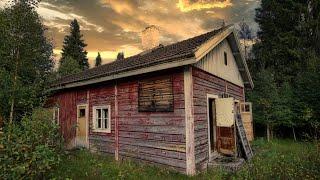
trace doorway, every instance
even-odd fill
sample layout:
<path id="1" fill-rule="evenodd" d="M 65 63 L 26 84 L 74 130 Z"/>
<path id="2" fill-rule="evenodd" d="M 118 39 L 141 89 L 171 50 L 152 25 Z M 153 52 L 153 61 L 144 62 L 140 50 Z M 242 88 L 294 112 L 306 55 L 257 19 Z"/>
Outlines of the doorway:
<path id="1" fill-rule="evenodd" d="M 77 122 L 76 139 L 76 146 L 79 147 L 88 147 L 88 106 L 86 105 L 78 105 L 77 108 Z"/>
<path id="2" fill-rule="evenodd" d="M 207 95 L 207 105 L 208 129 L 208 137 L 209 155 L 209 159 L 213 159 L 217 154 L 218 156 L 217 147 L 217 136 L 216 111 L 216 105 L 215 100 L 219 97 L 215 95 Z"/>

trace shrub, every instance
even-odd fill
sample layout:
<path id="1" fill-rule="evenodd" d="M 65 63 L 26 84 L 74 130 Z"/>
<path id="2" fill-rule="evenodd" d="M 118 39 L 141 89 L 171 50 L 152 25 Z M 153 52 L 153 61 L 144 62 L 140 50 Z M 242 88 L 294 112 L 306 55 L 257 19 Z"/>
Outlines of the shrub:
<path id="1" fill-rule="evenodd" d="M 41 178 L 47 172 L 60 163 L 60 155 L 63 149 L 63 144 L 62 137 L 59 133 L 59 127 L 52 121 L 52 114 L 49 110 L 39 109 L 34 111 L 32 115 L 26 116 L 18 123 L 16 122 L 4 128 L 4 133 L 0 140 L 0 142 L 4 147 L 0 154 L 0 179 L 6 179 Z"/>

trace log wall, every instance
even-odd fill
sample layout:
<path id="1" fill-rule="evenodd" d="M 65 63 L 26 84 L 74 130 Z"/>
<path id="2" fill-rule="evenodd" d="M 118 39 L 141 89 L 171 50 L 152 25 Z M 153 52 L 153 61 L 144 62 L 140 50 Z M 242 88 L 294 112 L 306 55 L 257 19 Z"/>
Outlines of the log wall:
<path id="1" fill-rule="evenodd" d="M 201 170 L 207 166 L 208 159 L 209 155 L 208 134 L 208 127 L 207 106 L 207 94 L 217 95 L 219 96 L 223 93 L 229 93 L 233 97 L 238 100 L 242 101 L 244 98 L 243 88 L 234 84 L 233 84 L 200 69 L 193 66 L 193 77 L 194 97 L 193 95 L 194 102 L 195 136 L 195 143 L 196 169 Z"/>

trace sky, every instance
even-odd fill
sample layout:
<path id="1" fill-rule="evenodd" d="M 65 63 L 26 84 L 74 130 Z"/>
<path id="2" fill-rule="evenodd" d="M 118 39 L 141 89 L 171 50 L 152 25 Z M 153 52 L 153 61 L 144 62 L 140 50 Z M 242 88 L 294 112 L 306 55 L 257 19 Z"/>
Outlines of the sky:
<path id="1" fill-rule="evenodd" d="M 116 58 L 118 52 L 124 52 L 125 58 L 142 52 L 141 39 L 141 32 L 147 27 L 154 24 L 160 31 L 160 43 L 166 45 L 192 37 L 212 30 L 221 26 L 223 21 L 227 24 L 236 24 L 244 20 L 255 31 L 259 28 L 254 21 L 255 10 L 260 4 L 260 0 L 42 0 L 37 9 L 37 11 L 43 19 L 43 23 L 48 27 L 47 37 L 54 43 L 54 49 L 55 59 L 58 60 L 60 56 L 64 36 L 69 33 L 69 25 L 72 19 L 77 19 L 81 27 L 81 31 L 85 41 L 89 45 L 85 48 L 88 52 L 89 63 L 92 67 L 94 60 L 98 52 L 100 52 L 104 63 L 108 63 Z M 0 7 L 4 7 L 8 0 L 0 0 Z"/>

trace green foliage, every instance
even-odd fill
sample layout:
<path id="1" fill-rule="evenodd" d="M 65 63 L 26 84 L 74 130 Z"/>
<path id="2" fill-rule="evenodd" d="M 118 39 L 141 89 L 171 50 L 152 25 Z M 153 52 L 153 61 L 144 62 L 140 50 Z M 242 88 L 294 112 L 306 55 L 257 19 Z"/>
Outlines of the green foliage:
<path id="1" fill-rule="evenodd" d="M 98 56 L 96 58 L 95 63 L 95 67 L 101 66 L 102 62 L 102 59 L 100 54 L 98 51 Z"/>
<path id="2" fill-rule="evenodd" d="M 0 152 L 0 179 L 12 179 L 35 178 L 40 178 L 54 167 L 60 163 L 60 155 L 63 147 L 61 135 L 59 133 L 59 127 L 53 122 L 52 113 L 48 110 L 36 109 L 31 116 L 25 116 L 20 123 L 14 123 L 5 127 L 4 133 L 0 140 L 0 142 L 4 147 Z"/>
<path id="3" fill-rule="evenodd" d="M 278 122 L 277 112 L 279 109 L 277 105 L 279 97 L 278 91 L 275 83 L 274 76 L 270 70 L 262 70 L 261 72 L 256 75 L 256 80 L 255 87 L 254 91 L 248 93 L 248 97 L 253 103 L 254 118 L 255 122 L 256 122 L 267 125 L 267 124 L 272 125 L 276 125 Z"/>
<path id="4" fill-rule="evenodd" d="M 274 140 L 268 143 L 261 139 L 259 139 L 254 142 L 253 148 L 256 155 L 254 156 L 252 160 L 236 173 L 232 173 L 219 169 L 213 169 L 209 167 L 207 171 L 200 173 L 193 177 L 191 177 L 165 169 L 151 166 L 126 160 L 121 162 L 116 162 L 113 156 L 111 156 L 92 154 L 86 150 L 74 151 L 68 154 L 63 157 L 61 165 L 48 175 L 48 178 L 59 179 L 140 179 L 195 179 L 253 179 L 318 179 L 320 176 L 320 170 L 318 166 L 320 162 L 320 155 L 319 150 L 317 150 L 316 144 L 303 142 L 297 143 L 287 140 Z"/>
<path id="5" fill-rule="evenodd" d="M 65 36 L 63 44 L 62 55 L 61 62 L 65 61 L 67 59 L 66 58 L 70 57 L 76 60 L 80 66 L 81 70 L 89 69 L 89 65 L 87 55 L 87 50 L 86 52 L 84 48 L 88 45 L 84 43 L 83 36 L 80 31 L 80 27 L 77 20 L 75 19 L 71 22 L 70 27 L 70 34 L 66 36 Z"/>
<path id="6" fill-rule="evenodd" d="M 43 92 L 47 87 L 48 83 L 46 81 L 51 72 L 53 67 L 52 54 L 52 46 L 45 36 L 45 28 L 39 16 L 35 10 L 34 4 L 37 4 L 37 1 L 31 0 L 18 0 L 13 5 L 0 10 L 0 77 L 1 75 L 0 82 L 0 115 L 9 120 L 10 108 L 12 104 L 15 119 L 22 116 L 25 112 L 30 112 L 32 108 L 41 105 L 43 98 Z"/>
<path id="7" fill-rule="evenodd" d="M 282 1 L 270 0 L 261 0 L 261 7 L 257 9 L 256 16 L 256 21 L 260 27 L 258 34 L 259 41 L 253 46 L 253 52 L 256 58 L 248 63 L 257 88 L 249 96 L 249 100 L 255 102 L 254 106 L 259 104 L 258 99 L 264 98 L 265 94 L 260 92 L 262 87 L 268 88 L 268 83 L 266 80 L 263 85 L 259 76 L 260 72 L 267 69 L 274 75 L 274 83 L 276 88 L 277 96 L 274 102 L 275 111 L 271 112 L 276 119 L 276 126 L 297 127 L 301 129 L 305 129 L 305 132 L 310 134 L 309 128 L 314 128 L 313 134 L 318 134 L 315 129 L 319 130 L 318 125 L 320 121 L 319 115 L 320 111 L 319 106 L 314 103 L 320 101 L 319 90 L 319 76 L 318 76 L 320 61 L 320 40 L 320 28 L 319 24 L 320 20 L 320 5 L 319 1 L 310 0 L 306 1 L 300 1 L 286 0 Z M 264 113 L 271 113 L 259 111 L 253 113 L 255 118 L 263 120 L 264 116 L 269 116 Z M 267 123 L 259 120 L 263 124 Z"/>
<path id="8" fill-rule="evenodd" d="M 60 63 L 61 63 L 59 67 L 58 72 L 59 76 L 64 76 L 72 74 L 78 73 L 82 71 L 78 62 L 74 59 L 70 57 L 66 57 L 63 62 L 62 60 Z"/>

